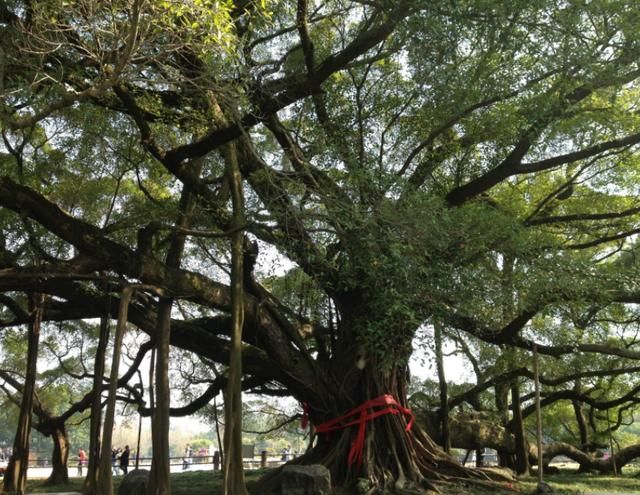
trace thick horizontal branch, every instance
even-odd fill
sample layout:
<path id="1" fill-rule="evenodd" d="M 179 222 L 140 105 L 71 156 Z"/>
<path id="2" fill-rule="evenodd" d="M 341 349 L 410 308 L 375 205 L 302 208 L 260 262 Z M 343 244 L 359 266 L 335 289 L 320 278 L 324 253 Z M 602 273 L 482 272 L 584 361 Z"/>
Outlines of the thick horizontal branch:
<path id="1" fill-rule="evenodd" d="M 525 367 L 521 367 L 492 377 L 478 384 L 466 391 L 449 398 L 449 406 L 451 409 L 471 399 L 480 393 L 500 383 L 508 382 L 518 377 L 525 377 L 533 380 L 534 376 L 532 371 Z M 572 382 L 580 378 L 617 376 L 636 373 L 640 373 L 640 366 L 635 367 L 628 367 L 616 369 L 609 369 L 591 370 L 574 373 L 553 378 L 545 376 L 540 376 L 540 381 L 543 385 L 550 386 L 555 386 Z M 525 396 L 522 400 L 526 400 Z"/>
<path id="2" fill-rule="evenodd" d="M 213 381 L 201 395 L 186 405 L 178 407 L 170 407 L 169 412 L 171 417 L 183 417 L 192 415 L 204 407 L 223 390 L 226 385 L 227 381 L 226 377 L 218 377 Z M 249 390 L 265 383 L 267 381 L 263 378 L 254 377 L 250 377 L 243 380 L 241 386 L 243 391 Z M 137 410 L 140 415 L 145 416 L 151 416 L 153 412 L 152 409 L 139 405 Z M 135 403 L 140 404 L 139 399 Z"/>
<path id="3" fill-rule="evenodd" d="M 485 342 L 496 345 L 508 345 L 527 350 L 532 352 L 535 343 L 531 340 L 520 336 L 514 330 L 518 326 L 510 327 L 513 323 L 506 325 L 503 330 L 495 330 L 488 327 L 472 318 L 467 316 L 451 313 L 443 317 L 448 325 L 468 333 Z M 538 352 L 544 355 L 558 357 L 579 352 L 617 356 L 640 361 L 640 352 L 629 348 L 616 347 L 605 344 L 581 344 L 552 346 L 554 345 L 537 344 Z M 610 299 L 619 302 L 639 302 L 640 295 L 620 291 L 620 293 L 610 293 Z M 517 318 L 513 321 L 521 321 L 525 318 Z M 505 340 L 505 335 L 510 335 L 508 340 Z M 504 329 L 511 329 L 505 334 Z"/>
<path id="4" fill-rule="evenodd" d="M 561 119 L 567 109 L 582 101 L 599 89 L 630 82 L 640 77 L 640 70 L 635 69 L 627 73 L 615 76 L 605 74 L 594 80 L 579 86 L 561 97 L 556 97 L 556 102 L 545 111 L 526 128 L 508 155 L 498 164 L 487 172 L 463 185 L 452 190 L 447 194 L 446 199 L 451 206 L 457 206 L 474 197 L 487 191 L 509 177 L 516 175 L 529 174 L 553 169 L 566 164 L 597 156 L 608 150 L 624 148 L 640 142 L 640 133 L 631 134 L 625 137 L 604 142 L 570 153 L 557 156 L 536 162 L 522 163 L 522 161 L 544 129 L 557 120 Z"/>
<path id="5" fill-rule="evenodd" d="M 514 169 L 514 174 L 528 174 L 547 170 L 588 158 L 596 156 L 608 150 L 625 148 L 640 143 L 640 133 L 636 133 L 623 138 L 607 141 L 585 149 L 543 160 L 537 162 L 525 163 L 521 164 Z"/>
<path id="6" fill-rule="evenodd" d="M 606 221 L 633 216 L 640 213 L 640 207 L 635 207 L 618 212 L 597 213 L 591 214 L 587 213 L 581 214 L 567 215 L 551 216 L 535 218 L 526 221 L 525 225 L 530 226 L 577 222 L 582 221 Z"/>
<path id="7" fill-rule="evenodd" d="M 460 330 L 468 332 L 484 341 L 498 345 L 509 344 L 515 341 L 520 331 L 522 331 L 526 325 L 537 312 L 537 310 L 529 310 L 524 311 L 501 329 L 496 330 L 488 328 L 473 318 L 451 312 L 443 317 L 449 325 Z"/>
<path id="8" fill-rule="evenodd" d="M 561 400 L 576 400 L 588 404 L 594 409 L 605 410 L 617 407 L 627 403 L 640 403 L 640 398 L 637 396 L 640 391 L 640 384 L 630 390 L 626 393 L 614 399 L 607 401 L 602 401 L 595 399 L 588 395 L 572 389 L 562 390 L 546 393 L 542 393 L 543 397 L 540 402 L 541 407 L 545 407 Z M 522 409 L 523 418 L 535 413 L 535 404 L 532 404 Z"/>
<path id="9" fill-rule="evenodd" d="M 273 320 L 262 315 L 267 309 L 263 308 L 259 311 L 249 311 L 242 337 L 250 343 L 243 346 L 243 368 L 249 374 L 262 377 L 266 380 L 276 381 L 303 394 L 309 392 L 306 388 L 324 386 L 315 382 L 320 379 L 314 375 L 307 385 L 307 373 L 319 372 L 309 370 L 303 363 L 300 352 L 294 348 Z M 68 279 L 27 279 L 20 277 L 16 280 L 8 279 L 5 272 L 4 277 L 0 273 L 0 290 L 12 290 L 18 286 L 22 289 L 31 288 L 66 299 L 66 302 L 52 301 L 45 310 L 44 321 L 60 321 L 102 317 L 106 310 L 113 319 L 118 316 L 118 296 L 97 293 L 87 289 L 81 284 Z M 171 320 L 170 344 L 198 354 L 222 364 L 227 364 L 229 348 L 229 316 L 220 316 L 190 320 Z M 145 302 L 139 299 L 129 309 L 129 321 L 154 339 L 156 314 L 152 306 L 153 300 Z M 4 322 L 4 326 L 14 326 L 28 322 L 16 317 L 12 322 Z M 278 359 L 289 359 L 284 364 Z"/>
<path id="10" fill-rule="evenodd" d="M 619 241 L 630 237 L 636 235 L 640 232 L 640 228 L 636 228 L 628 231 L 620 232 L 619 233 L 594 239 L 590 241 L 582 243 L 572 244 L 565 246 L 565 249 L 577 250 L 586 249 L 598 246 L 607 243 L 615 241 Z"/>

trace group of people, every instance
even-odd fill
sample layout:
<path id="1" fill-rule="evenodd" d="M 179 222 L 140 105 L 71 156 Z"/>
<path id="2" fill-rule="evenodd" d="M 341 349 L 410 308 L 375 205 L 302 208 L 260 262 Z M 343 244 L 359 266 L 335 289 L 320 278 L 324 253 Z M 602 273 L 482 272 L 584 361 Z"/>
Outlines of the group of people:
<path id="1" fill-rule="evenodd" d="M 128 473 L 128 469 L 130 456 L 130 449 L 127 444 L 123 449 L 112 449 L 112 466 L 113 474 L 119 474 L 118 470 L 118 466 L 122 473 L 126 475 Z"/>
<path id="2" fill-rule="evenodd" d="M 111 452 L 112 468 L 113 474 L 116 475 L 120 474 L 119 469 L 125 476 L 128 472 L 128 470 L 130 455 L 130 449 L 127 444 L 123 449 L 113 448 Z M 84 449 L 80 448 L 78 455 L 78 463 L 77 467 L 78 471 L 78 476 L 83 476 L 83 467 L 88 464 L 88 457 Z"/>

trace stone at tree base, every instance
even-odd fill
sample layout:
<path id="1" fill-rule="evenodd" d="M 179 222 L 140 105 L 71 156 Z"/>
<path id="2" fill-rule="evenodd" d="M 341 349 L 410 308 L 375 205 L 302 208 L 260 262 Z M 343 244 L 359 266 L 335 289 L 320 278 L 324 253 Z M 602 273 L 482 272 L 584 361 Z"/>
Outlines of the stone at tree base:
<path id="1" fill-rule="evenodd" d="M 540 482 L 539 484 L 538 482 L 537 488 L 535 493 L 539 495 L 542 495 L 551 494 L 555 493 L 552 487 L 548 484 L 544 482 Z"/>
<path id="2" fill-rule="evenodd" d="M 283 467 L 281 474 L 281 495 L 329 495 L 331 492 L 331 476 L 329 471 L 325 466 L 319 465 L 309 465 L 305 466 L 297 465 L 288 465 Z"/>
<path id="3" fill-rule="evenodd" d="M 150 471 L 143 469 L 136 469 L 129 472 L 123 479 L 118 490 L 118 495 L 146 495 Z"/>

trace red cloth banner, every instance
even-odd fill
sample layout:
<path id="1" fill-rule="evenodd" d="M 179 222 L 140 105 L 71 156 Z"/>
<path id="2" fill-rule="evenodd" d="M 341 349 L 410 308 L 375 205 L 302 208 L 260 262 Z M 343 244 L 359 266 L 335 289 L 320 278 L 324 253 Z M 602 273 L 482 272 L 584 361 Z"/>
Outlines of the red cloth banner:
<path id="1" fill-rule="evenodd" d="M 362 460 L 364 445 L 366 434 L 366 424 L 374 419 L 387 414 L 402 414 L 409 418 L 405 431 L 410 431 L 414 420 L 411 410 L 400 405 L 392 395 L 386 394 L 373 399 L 369 400 L 345 414 L 341 416 L 316 426 L 315 427 L 317 433 L 327 433 L 352 426 L 358 426 L 358 431 L 356 436 L 352 442 L 350 451 L 348 457 L 348 463 L 351 467 L 355 462 L 359 470 L 362 464 Z M 308 410 L 304 412 L 308 414 Z"/>

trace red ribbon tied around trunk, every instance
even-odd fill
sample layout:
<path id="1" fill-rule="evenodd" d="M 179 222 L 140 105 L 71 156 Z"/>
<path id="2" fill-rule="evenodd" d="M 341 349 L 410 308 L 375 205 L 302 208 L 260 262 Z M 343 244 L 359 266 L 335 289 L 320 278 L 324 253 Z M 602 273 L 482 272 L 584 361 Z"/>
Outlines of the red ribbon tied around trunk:
<path id="1" fill-rule="evenodd" d="M 411 410 L 400 405 L 392 395 L 386 394 L 367 401 L 352 410 L 341 416 L 316 426 L 315 428 L 317 433 L 327 433 L 352 426 L 358 425 L 358 431 L 356 436 L 352 442 L 350 451 L 348 457 L 348 465 L 351 466 L 355 462 L 359 470 L 361 466 L 366 432 L 366 423 L 376 418 L 388 414 L 396 415 L 401 414 L 409 418 L 405 431 L 410 431 L 414 420 Z"/>

